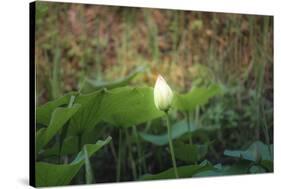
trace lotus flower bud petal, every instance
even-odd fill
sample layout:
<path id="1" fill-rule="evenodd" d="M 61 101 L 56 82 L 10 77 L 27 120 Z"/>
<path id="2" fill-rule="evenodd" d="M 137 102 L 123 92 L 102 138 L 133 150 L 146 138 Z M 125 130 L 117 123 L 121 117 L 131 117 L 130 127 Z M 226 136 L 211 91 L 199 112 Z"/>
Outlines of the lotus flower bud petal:
<path id="1" fill-rule="evenodd" d="M 164 79 L 161 75 L 158 75 L 157 80 L 155 84 L 154 91 L 154 101 L 157 108 L 158 109 L 162 111 L 166 111 L 170 108 L 172 101 L 173 97 L 173 93 L 171 89 Z"/>

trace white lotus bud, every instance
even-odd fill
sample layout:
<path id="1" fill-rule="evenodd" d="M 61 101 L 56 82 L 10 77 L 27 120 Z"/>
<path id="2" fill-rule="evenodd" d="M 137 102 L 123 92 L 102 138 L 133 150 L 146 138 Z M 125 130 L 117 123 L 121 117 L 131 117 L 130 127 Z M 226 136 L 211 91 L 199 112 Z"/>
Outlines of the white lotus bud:
<path id="1" fill-rule="evenodd" d="M 154 101 L 157 108 L 158 109 L 162 111 L 167 111 L 171 105 L 173 97 L 173 93 L 171 89 L 164 79 L 161 75 L 158 75 L 157 80 L 155 84 L 154 91 Z"/>

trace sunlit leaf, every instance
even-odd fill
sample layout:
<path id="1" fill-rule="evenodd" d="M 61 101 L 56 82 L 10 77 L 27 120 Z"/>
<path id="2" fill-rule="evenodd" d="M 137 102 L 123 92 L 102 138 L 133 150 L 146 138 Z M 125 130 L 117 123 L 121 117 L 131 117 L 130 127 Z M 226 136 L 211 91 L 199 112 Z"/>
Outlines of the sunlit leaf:
<path id="1" fill-rule="evenodd" d="M 207 153 L 208 151 L 208 146 L 206 145 L 190 144 L 186 144 L 182 142 L 176 142 L 174 145 L 174 151 L 176 159 L 178 159 L 184 161 L 188 163 L 193 163 L 203 159 Z"/>
<path id="2" fill-rule="evenodd" d="M 74 136 L 71 136 L 64 139 L 63 144 L 61 148 L 61 152 L 60 153 L 60 148 L 58 143 L 57 143 L 53 146 L 50 148 L 44 150 L 40 155 L 42 155 L 44 157 L 53 156 L 64 155 L 68 155 L 72 154 L 77 153 L 78 149 L 78 137 Z"/>
<path id="3" fill-rule="evenodd" d="M 149 87 L 140 87 L 136 88 L 128 87 L 124 87 L 120 88 L 117 88 L 109 91 L 104 98 L 102 108 L 103 114 L 102 119 L 105 121 L 117 126 L 125 127 L 129 127 L 155 119 L 164 115 L 164 112 L 158 110 L 155 106 L 153 99 L 153 89 Z"/>
<path id="4" fill-rule="evenodd" d="M 189 133 L 193 133 L 207 131 L 211 131 L 219 128 L 217 127 L 209 127 L 211 126 L 205 127 L 196 127 L 196 125 L 191 123 L 189 128 L 187 122 L 185 119 L 174 124 L 171 129 L 172 137 L 173 140 L 179 138 L 184 135 Z M 141 132 L 139 133 L 142 139 L 148 142 L 150 142 L 156 145 L 162 146 L 163 145 L 167 145 L 168 143 L 168 137 L 167 132 L 165 132 L 161 134 L 158 135 L 146 133 L 145 132 Z"/>
<path id="5" fill-rule="evenodd" d="M 262 160 L 260 163 L 260 165 L 266 169 L 267 171 L 272 172 L 273 172 L 273 161 L 269 160 Z"/>
<path id="6" fill-rule="evenodd" d="M 198 88 L 194 88 L 189 92 L 185 94 L 175 94 L 173 103 L 173 107 L 174 107 L 177 109 L 186 111 L 190 111 L 194 110 L 197 106 L 199 106 L 203 105 L 208 102 L 209 99 L 221 93 L 222 91 L 221 87 L 218 85 L 213 84 L 207 88 L 203 87 Z"/>
<path id="7" fill-rule="evenodd" d="M 75 104 L 71 107 L 59 107 L 54 110 L 51 117 L 50 123 L 47 128 L 43 131 L 40 131 L 40 135 L 36 137 L 36 147 L 37 151 L 38 151 L 52 139 L 55 135 L 66 123 L 78 110 L 80 107 L 80 105 L 79 104 Z"/>
<path id="8" fill-rule="evenodd" d="M 154 135 L 142 132 L 140 132 L 140 136 L 146 141 L 150 142 L 156 145 L 164 145 L 168 144 L 168 136 L 166 131 L 165 133 L 158 135 Z M 178 138 L 183 135 L 189 131 L 186 120 L 182 120 L 173 125 L 171 129 L 172 137 L 172 139 L 174 139 Z M 193 125 L 191 128 L 191 131 L 194 131 L 195 129 L 195 127 Z"/>
<path id="9" fill-rule="evenodd" d="M 248 169 L 250 168 L 251 164 L 251 162 L 244 160 L 245 161 L 240 161 L 237 163 L 233 165 L 224 165 L 218 164 L 220 165 L 215 165 L 212 169 L 208 170 L 205 170 L 201 172 L 195 174 L 193 177 L 201 177 L 212 176 L 216 176 L 233 175 L 244 174 L 248 173 Z"/>
<path id="10" fill-rule="evenodd" d="M 134 70 L 128 75 L 122 78 L 112 81 L 108 81 L 92 80 L 87 78 L 84 83 L 81 90 L 82 93 L 87 93 L 95 91 L 101 89 L 105 88 L 107 89 L 111 89 L 119 87 L 125 86 L 133 79 L 139 74 L 144 72 L 145 71 L 145 67 L 141 66 L 139 67 L 138 67 Z"/>
<path id="11" fill-rule="evenodd" d="M 105 96 L 104 91 L 101 90 L 90 94 L 82 95 L 80 95 L 76 98 L 75 103 L 77 103 L 81 105 L 81 107 L 77 113 L 75 114 L 71 120 L 70 125 L 69 132 L 72 132 L 73 135 L 79 134 L 83 134 L 83 133 L 86 129 L 93 128 L 95 127 L 97 123 L 101 120 L 102 113 L 101 109 L 104 96 Z"/>
<path id="12" fill-rule="evenodd" d="M 53 111 L 58 107 L 65 106 L 69 103 L 71 96 L 75 96 L 79 94 L 76 92 L 71 92 L 73 93 L 69 93 L 59 98 L 42 105 L 38 107 L 36 107 L 36 123 L 39 123 L 47 126 L 48 125 L 49 125 L 52 114 Z"/>
<path id="13" fill-rule="evenodd" d="M 224 155 L 232 157 L 241 158 L 246 160 L 255 161 L 268 160 L 272 160 L 273 154 L 272 155 L 273 150 L 273 146 L 271 145 L 269 146 L 265 144 L 260 141 L 257 141 L 255 142 L 249 146 L 249 148 L 245 150 L 226 150 L 224 151 Z"/>
<path id="14" fill-rule="evenodd" d="M 197 173 L 201 172 L 202 171 L 211 170 L 212 168 L 212 166 L 208 164 L 203 165 L 199 164 L 201 165 L 196 165 L 184 166 L 178 167 L 178 173 L 180 178 L 186 178 L 191 177 Z M 175 176 L 174 169 L 172 168 L 169 169 L 164 171 L 156 174 L 149 174 L 145 175 L 140 178 L 142 180 L 151 180 L 168 179 L 175 178 Z"/>
<path id="15" fill-rule="evenodd" d="M 65 185 L 69 184 L 76 174 L 77 174 L 81 167 L 85 162 L 85 154 L 83 148 L 73 161 L 69 164 L 54 164 L 43 162 L 37 162 L 35 166 L 36 176 L 36 186 L 38 187 L 51 186 L 58 186 Z M 111 141 L 111 137 L 108 137 L 107 139 L 103 141 L 99 141 L 95 144 L 89 144 L 85 145 L 88 155 L 88 157 L 90 157 L 96 153 L 100 148 L 107 144 Z"/>
<path id="16" fill-rule="evenodd" d="M 136 88 L 128 87 L 122 87 L 109 90 L 102 90 L 89 94 L 85 95 L 81 95 L 77 97 L 75 102 L 81 104 L 82 106 L 77 114 L 72 118 L 71 123 L 70 132 L 75 133 L 81 133 L 87 129 L 93 128 L 98 122 L 103 121 L 107 122 L 115 126 L 122 127 L 129 127 L 155 119 L 164 115 L 164 112 L 157 110 L 154 104 L 153 97 L 153 89 L 149 87 L 140 87 Z"/>
<path id="17" fill-rule="evenodd" d="M 254 166 L 250 167 L 249 172 L 252 173 L 265 173 L 266 171 L 262 166 L 256 165 L 252 165 Z"/>

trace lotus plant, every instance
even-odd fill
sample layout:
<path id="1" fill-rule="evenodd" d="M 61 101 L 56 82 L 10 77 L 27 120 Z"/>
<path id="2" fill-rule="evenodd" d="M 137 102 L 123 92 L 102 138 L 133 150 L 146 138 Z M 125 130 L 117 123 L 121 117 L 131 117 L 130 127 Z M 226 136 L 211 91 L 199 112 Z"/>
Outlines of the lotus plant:
<path id="1" fill-rule="evenodd" d="M 173 93 L 171 89 L 165 80 L 161 75 L 158 75 L 155 85 L 154 90 L 154 102 L 157 109 L 161 111 L 164 111 L 166 115 L 167 124 L 167 128 L 169 144 L 170 151 L 176 179 L 177 178 L 179 178 L 176 164 L 173 146 L 172 139 L 172 135 L 169 117 L 168 114 L 168 112 L 171 106 L 173 98 Z"/>

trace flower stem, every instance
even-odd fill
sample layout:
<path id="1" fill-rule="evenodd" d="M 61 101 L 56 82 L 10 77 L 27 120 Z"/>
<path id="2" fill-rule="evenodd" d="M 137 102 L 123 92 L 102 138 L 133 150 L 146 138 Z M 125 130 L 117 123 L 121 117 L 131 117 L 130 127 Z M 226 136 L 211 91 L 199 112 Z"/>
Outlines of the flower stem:
<path id="1" fill-rule="evenodd" d="M 88 152 L 86 146 L 84 146 L 83 149 L 84 154 L 85 158 L 85 176 L 86 184 L 91 184 L 95 182 L 94 180 L 94 176 L 91 164 L 90 159 L 88 155 Z"/>
<path id="2" fill-rule="evenodd" d="M 187 127 L 189 134 L 188 132 L 189 141 L 190 145 L 193 145 L 192 137 L 191 124 L 192 120 L 191 122 L 192 119 L 192 116 L 190 112 L 189 116 L 187 112 L 186 114 L 187 124 L 188 129 Z"/>
<path id="3" fill-rule="evenodd" d="M 166 112 L 167 124 L 167 129 L 168 135 L 169 145 L 172 161 L 175 174 L 175 177 L 178 178 L 179 178 L 177 167 L 175 158 L 173 146 L 172 139 L 172 135 L 170 123 L 169 117 L 167 113 Z"/>
<path id="4" fill-rule="evenodd" d="M 118 146 L 118 158 L 116 170 L 116 182 L 120 182 L 121 172 L 121 165 L 122 151 L 122 147 L 121 149 L 122 143 L 122 132 L 123 131 L 119 130 L 119 137 L 118 141 L 119 139 Z"/>

